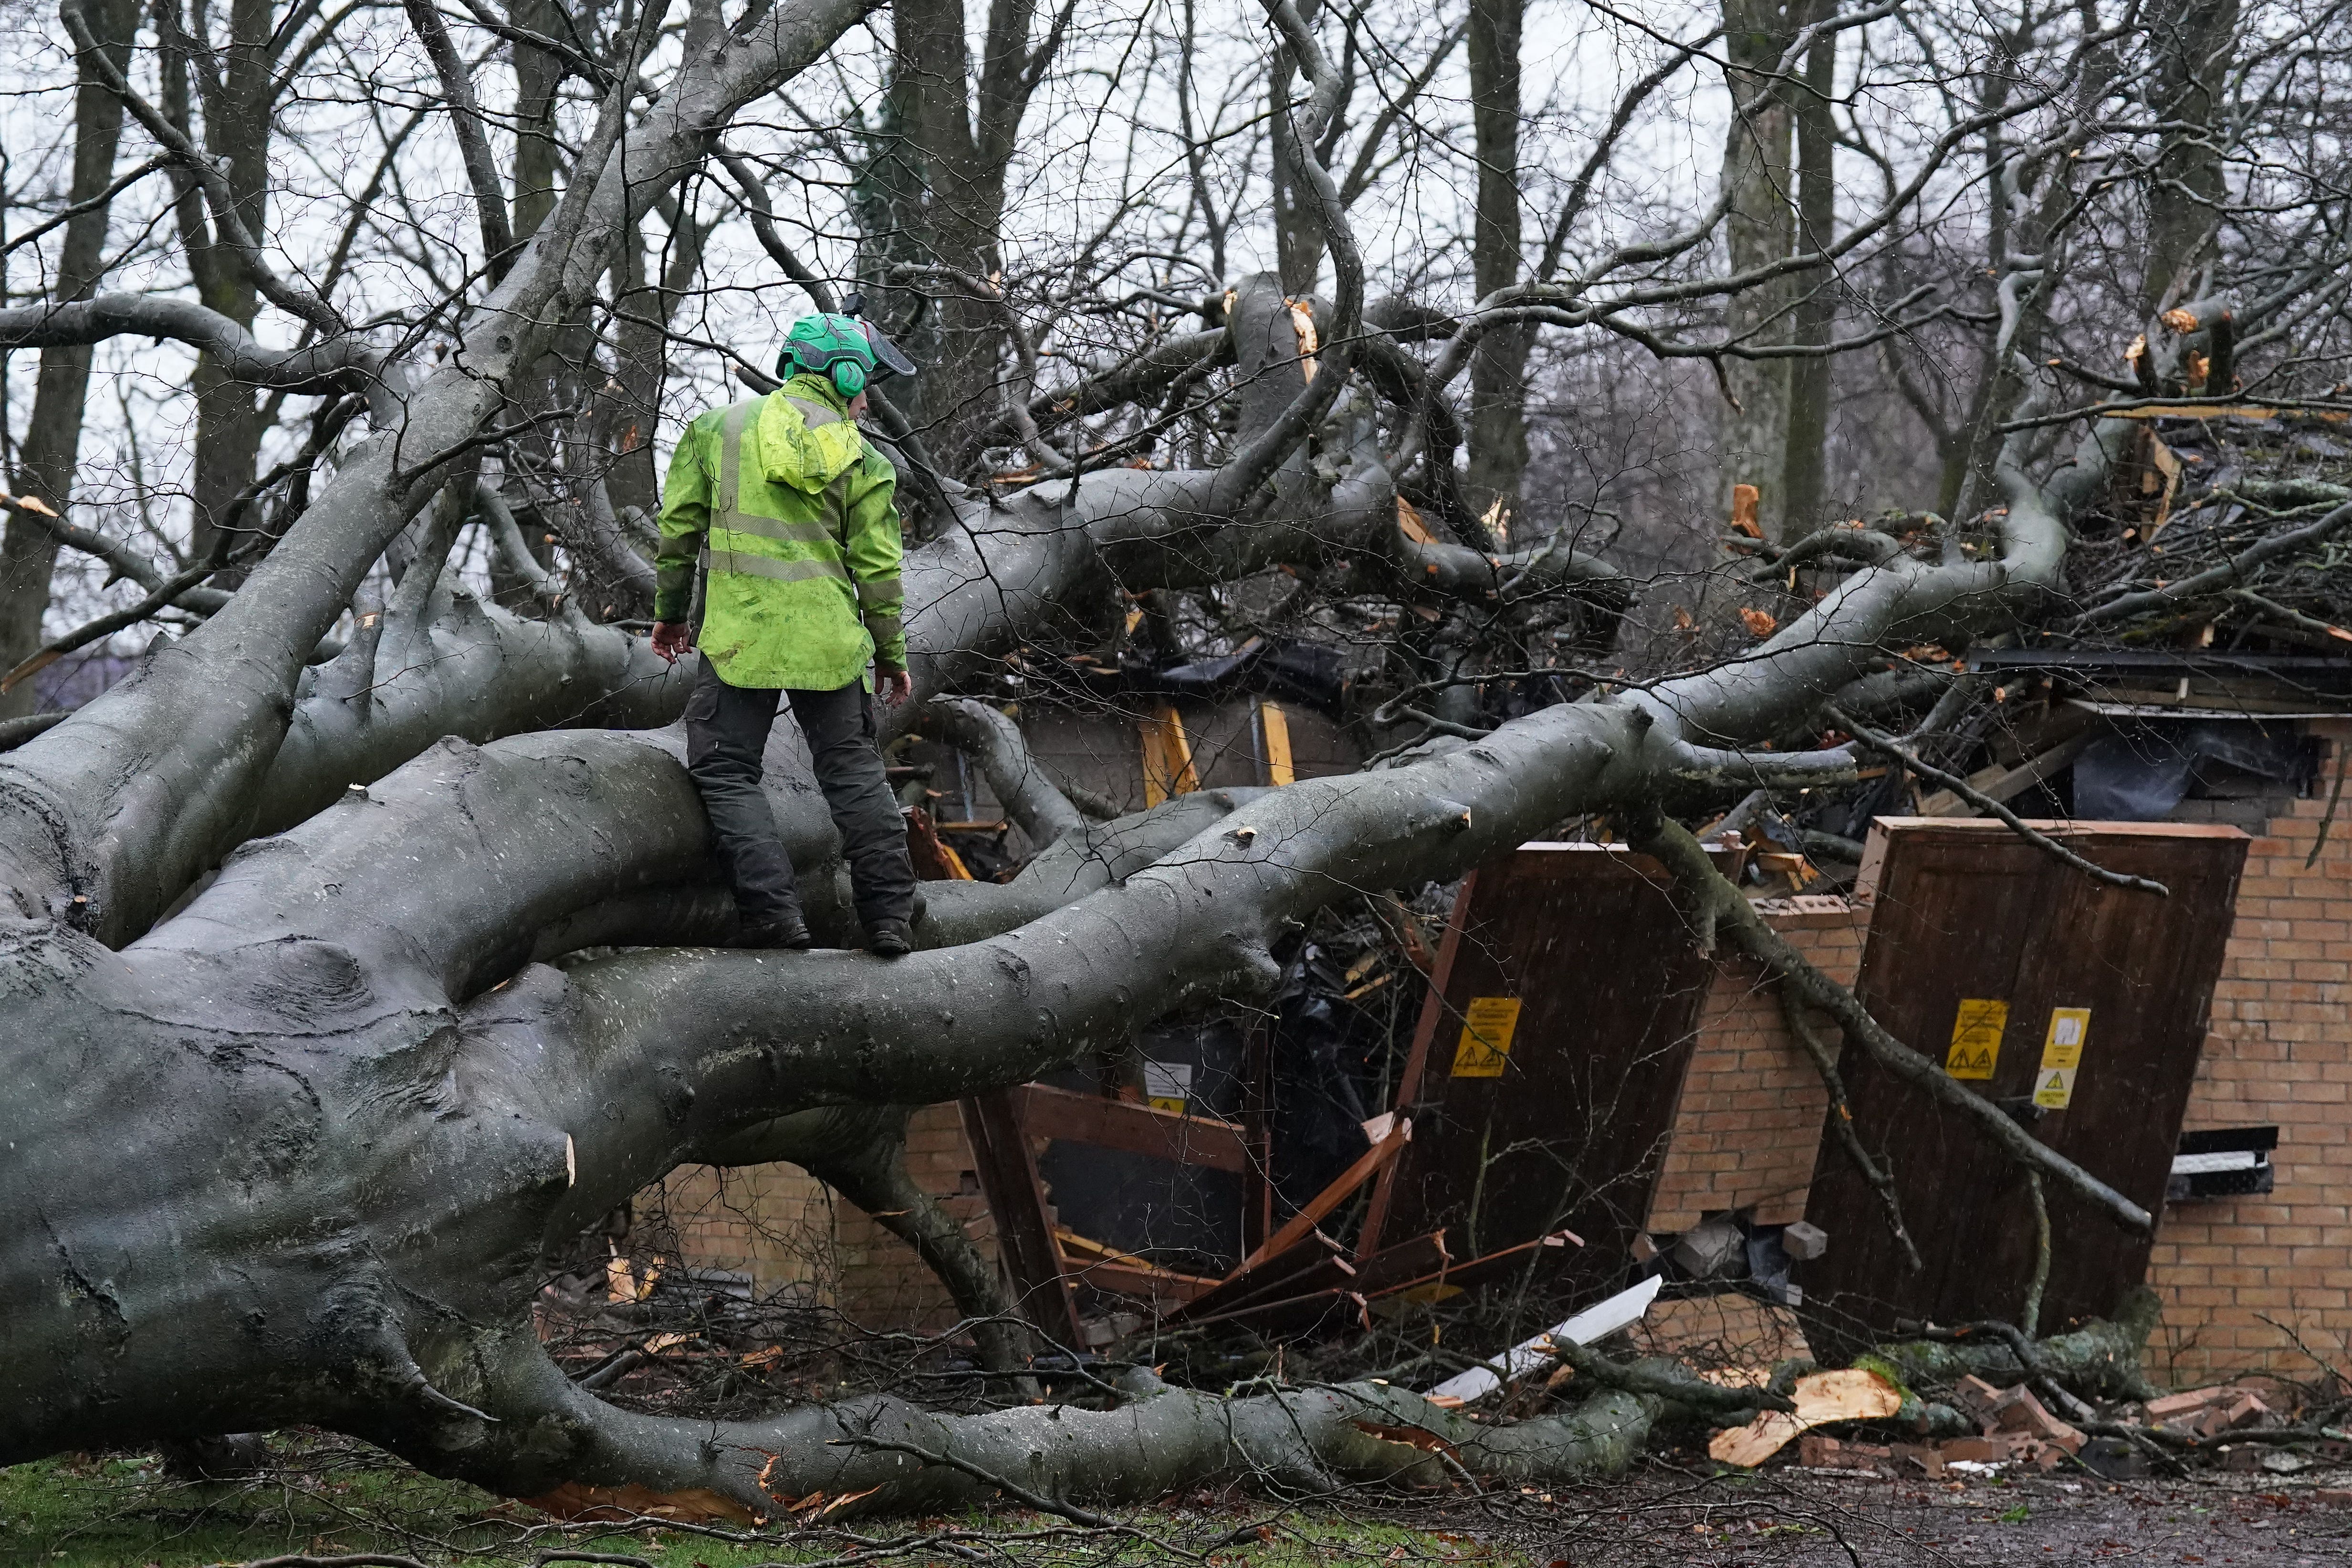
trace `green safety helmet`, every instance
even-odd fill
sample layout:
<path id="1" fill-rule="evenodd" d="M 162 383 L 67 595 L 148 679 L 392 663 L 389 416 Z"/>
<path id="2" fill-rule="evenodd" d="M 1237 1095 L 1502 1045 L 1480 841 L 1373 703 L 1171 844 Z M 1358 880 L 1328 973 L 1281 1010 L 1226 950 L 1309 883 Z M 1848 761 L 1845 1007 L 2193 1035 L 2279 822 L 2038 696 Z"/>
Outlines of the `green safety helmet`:
<path id="1" fill-rule="evenodd" d="M 872 383 L 894 374 L 912 374 L 916 366 L 882 334 L 856 318 L 863 298 L 853 294 L 845 303 L 845 311 L 812 314 L 800 319 L 792 326 L 776 368 L 780 379 L 800 372 L 829 375 L 836 391 L 845 397 L 855 397 Z"/>

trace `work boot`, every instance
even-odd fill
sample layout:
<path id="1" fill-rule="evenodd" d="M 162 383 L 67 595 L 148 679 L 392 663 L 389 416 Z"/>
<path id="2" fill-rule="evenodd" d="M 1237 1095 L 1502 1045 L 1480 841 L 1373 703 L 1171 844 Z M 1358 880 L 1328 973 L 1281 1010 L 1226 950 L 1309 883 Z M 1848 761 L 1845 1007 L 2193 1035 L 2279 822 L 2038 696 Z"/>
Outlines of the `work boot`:
<path id="1" fill-rule="evenodd" d="M 895 958 L 906 955 L 912 951 L 911 932 L 908 921 L 886 919 L 876 921 L 868 931 L 868 950 L 878 956 Z"/>
<path id="2" fill-rule="evenodd" d="M 746 922 L 742 928 L 739 945 L 748 948 L 807 950 L 814 946 L 813 936 L 803 918 L 796 913 L 763 920 Z"/>

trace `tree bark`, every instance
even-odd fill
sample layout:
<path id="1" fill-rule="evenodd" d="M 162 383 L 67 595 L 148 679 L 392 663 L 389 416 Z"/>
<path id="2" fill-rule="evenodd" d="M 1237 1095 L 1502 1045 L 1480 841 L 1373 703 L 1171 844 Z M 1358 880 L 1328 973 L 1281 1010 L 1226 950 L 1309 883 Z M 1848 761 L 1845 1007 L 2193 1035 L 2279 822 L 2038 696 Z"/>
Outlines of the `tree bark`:
<path id="1" fill-rule="evenodd" d="M 181 47 L 166 52 L 168 79 L 178 82 L 176 123 L 221 166 L 237 214 L 252 236 L 266 234 L 269 162 L 277 91 L 274 7 L 269 0 L 233 0 L 227 14 L 228 37 L 223 46 L 186 32 L 172 0 L 172 25 Z M 198 412 L 191 485 L 193 517 L 188 553 L 193 561 L 205 559 L 233 504 L 252 482 L 262 430 L 252 387 L 208 351 L 200 354 L 192 383 Z M 175 171 L 182 190 L 177 212 L 182 239 L 199 298 L 206 307 L 250 331 L 258 305 L 257 283 L 239 255 L 216 232 L 189 176 Z M 194 129 L 187 89 L 190 75 L 215 85 L 201 94 L 201 129 Z M 194 58 L 208 56 L 210 71 L 193 70 Z"/>
<path id="2" fill-rule="evenodd" d="M 1269 70 L 1268 84 L 1272 155 L 1269 176 L 1276 249 L 1276 272 L 1286 298 L 1305 300 L 1317 292 L 1326 251 L 1322 232 L 1311 211 L 1311 198 L 1294 172 L 1296 132 L 1287 107 L 1298 91 L 1298 72 L 1289 53 L 1277 50 Z M 1319 10 L 1319 0 L 1307 0 L 1297 7 L 1304 21 L 1311 27 Z"/>
<path id="3" fill-rule="evenodd" d="M 2226 195 L 2224 153 L 2210 134 L 2233 56 L 2241 13 L 2240 0 L 2171 0 L 2148 20 L 2159 49 L 2159 67 L 2150 105 L 2154 118 L 2167 126 L 2147 193 L 2148 247 L 2141 292 L 2142 311 L 2149 316 L 2186 300 L 2184 276 L 2202 257 L 2221 220 L 2220 206 Z"/>
<path id="4" fill-rule="evenodd" d="M 1006 180 L 1039 61 L 1029 42 L 1036 0 L 991 0 L 976 81 L 968 58 L 966 15 L 962 0 L 903 0 L 892 8 L 895 37 L 891 93 L 902 147 L 912 153 L 922 191 L 916 246 L 923 260 L 977 279 L 1002 279 L 1002 234 Z M 933 355 L 916 378 L 917 405 L 908 414 L 926 429 L 928 443 L 952 468 L 968 468 L 997 420 L 997 384 L 1006 338 L 1000 306 L 950 285 L 937 292 L 934 322 L 925 335 Z M 1051 37 L 1037 46 L 1048 58 L 1057 40 Z"/>
<path id="5" fill-rule="evenodd" d="M 1786 459 L 1779 514 L 1784 538 L 1801 537 L 1825 523 L 1828 442 L 1832 395 L 1832 362 L 1825 354 L 1790 360 Z M 1804 253 L 1823 251 L 1832 239 L 1835 218 L 1833 94 L 1836 50 L 1834 35 L 1818 37 L 1807 52 L 1805 80 L 1792 89 L 1799 167 L 1797 248 Z M 1791 318 L 1790 342 L 1816 348 L 1830 342 L 1836 311 L 1835 274 L 1826 271 L 1802 279 Z"/>
<path id="6" fill-rule="evenodd" d="M 13 487 L 18 493 L 42 499 L 61 517 L 69 511 L 94 350 L 87 342 L 46 346 L 41 352 L 35 395 Z M 11 513 L 0 540 L 0 669 L 13 669 L 39 647 L 58 547 L 55 534 L 31 519 Z M 74 105 L 74 147 L 69 202 L 96 202 L 112 180 L 123 117 L 122 104 L 86 62 L 79 68 Z M 58 258 L 53 304 L 90 299 L 100 277 L 111 204 L 98 205 L 68 219 Z M 101 0 L 90 18 L 119 66 L 127 61 L 140 11 L 133 0 Z M 30 681 L 0 697 L 0 719 L 30 713 L 38 692 Z"/>
<path id="7" fill-rule="evenodd" d="M 551 52 L 518 40 L 511 47 L 516 85 L 512 230 L 518 242 L 529 240 L 551 213 L 556 203 L 558 147 L 555 138 L 555 111 L 565 70 L 560 58 Z M 557 38 L 566 37 L 565 20 L 553 0 L 515 0 L 509 10 L 514 25 L 541 37 Z"/>
<path id="8" fill-rule="evenodd" d="M 1471 0 L 1466 45 L 1477 174 L 1472 249 L 1475 295 L 1482 300 L 1519 281 L 1522 268 L 1519 139 L 1521 113 L 1521 38 L 1526 0 Z M 1522 324 L 1490 329 L 1479 341 L 1470 369 L 1468 501 L 1483 515 L 1498 501 L 1507 512 L 1516 509 L 1528 455 L 1525 374 L 1533 330 Z"/>
<path id="9" fill-rule="evenodd" d="M 1768 265 L 1790 256 L 1793 229 L 1792 112 L 1787 91 L 1773 76 L 1810 0 L 1725 0 L 1723 9 L 1732 116 L 1727 133 L 1722 180 L 1732 205 L 1723 225 L 1730 270 L 1736 273 Z M 1746 360 L 1728 356 L 1721 363 L 1727 401 L 1719 424 L 1718 521 L 1733 516 L 1735 485 L 1753 485 L 1759 492 L 1757 521 L 1767 541 L 1778 544 L 1789 540 L 1782 488 L 1789 458 L 1790 363 L 1787 359 Z M 1725 304 L 1727 338 L 1749 347 L 1786 343 L 1795 285 L 1785 278 L 1730 295 Z"/>

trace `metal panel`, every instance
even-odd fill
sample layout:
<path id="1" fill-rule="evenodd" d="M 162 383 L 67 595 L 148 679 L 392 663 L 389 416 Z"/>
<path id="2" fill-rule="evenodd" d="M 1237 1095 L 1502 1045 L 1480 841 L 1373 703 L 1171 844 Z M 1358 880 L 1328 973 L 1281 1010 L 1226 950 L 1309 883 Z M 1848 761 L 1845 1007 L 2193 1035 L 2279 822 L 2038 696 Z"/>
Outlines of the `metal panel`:
<path id="1" fill-rule="evenodd" d="M 2036 1136 L 2153 1213 L 2159 1214 L 2228 935 L 2247 837 L 2233 827 L 2162 823 L 2040 823 L 2097 865 L 2165 882 L 2168 898 L 2105 885 L 2058 861 L 1995 821 L 1879 818 L 1863 878 L 1874 909 L 1856 994 L 1895 1037 L 1940 1062 L 1948 1061 L 1963 1003 L 2006 1004 L 1990 1076 L 1969 1086 L 2009 1108 Z M 1927 1267 L 1908 1271 L 1869 1187 L 1832 1138 L 1821 1142 L 1806 1217 L 1830 1234 L 1825 1256 L 1796 1266 L 1812 1344 L 1838 1355 L 1908 1318 L 1945 1322 L 2019 1318 L 2034 1263 L 2035 1228 L 2025 1178 L 1961 1117 L 1891 1078 L 1849 1043 L 1841 1066 L 1863 1142 L 1891 1166 L 1897 1195 Z M 2107 1314 L 2144 1274 L 2152 1242 L 2045 1181 L 2054 1241 L 2040 1326 L 2045 1333 L 2077 1317 Z M 2044 1057 L 2061 1010 L 2089 1010 L 2072 1084 L 2055 1086 Z M 2064 1088 L 2063 1109 L 2035 1104 L 2037 1087 Z"/>
<path id="2" fill-rule="evenodd" d="M 1413 1131 L 1384 1205 L 1383 1232 L 1402 1237 L 1444 1228 L 1452 1253 L 1468 1258 L 1570 1226 L 1591 1245 L 1548 1253 L 1596 1278 L 1623 1267 L 1633 1231 L 1647 1214 L 1713 968 L 1696 951 L 1657 865 L 1616 847 L 1532 844 L 1479 868 L 1455 912 L 1416 1050 L 1423 1068 L 1401 1103 Z M 1507 1051 L 1462 1045 L 1466 1024 L 1499 1030 L 1508 999 L 1518 1004 Z"/>

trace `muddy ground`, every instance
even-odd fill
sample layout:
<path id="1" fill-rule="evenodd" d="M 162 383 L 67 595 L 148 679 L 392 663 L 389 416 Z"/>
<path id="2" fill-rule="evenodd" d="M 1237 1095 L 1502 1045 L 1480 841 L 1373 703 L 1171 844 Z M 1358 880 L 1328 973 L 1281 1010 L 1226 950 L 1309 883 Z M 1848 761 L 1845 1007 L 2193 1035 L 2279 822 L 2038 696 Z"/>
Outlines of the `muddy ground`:
<path id="1" fill-rule="evenodd" d="M 2352 1561 L 2352 1469 L 2309 1469 L 2290 1477 L 2205 1470 L 2184 1479 L 2107 1482 L 2083 1473 L 1909 1481 L 1779 1466 L 1750 1475 L 1708 1477 L 1703 1468 L 1651 1465 L 1614 1488 L 1497 1500 L 1475 1509 L 1450 1509 L 1456 1531 L 1520 1552 L 1538 1565 L 1646 1568 L 1653 1564 L 1957 1565 L 2115 1563 L 2299 1568 Z"/>
<path id="2" fill-rule="evenodd" d="M 1000 1568 L 1129 1568 L 1178 1562 L 1213 1568 L 1394 1568 L 1399 1564 L 1484 1563 L 1505 1568 L 1889 1568 L 2105 1563 L 2292 1568 L 2352 1563 L 2352 1468 L 2309 1468 L 2290 1476 L 2202 1470 L 2186 1478 L 2108 1482 L 2081 1472 L 1902 1481 L 1773 1464 L 1758 1472 L 1710 1475 L 1702 1455 L 1650 1460 L 1623 1480 L 1579 1488 L 1412 1500 L 1381 1494 L 1290 1510 L 1248 1492 L 1195 1493 L 1122 1514 L 1125 1530 L 1096 1532 L 1002 1507 L 950 1520 L 874 1521 L 841 1531 L 686 1532 L 676 1526 L 568 1531 L 531 1510 L 456 1484 L 433 1481 L 359 1443 L 316 1434 L 273 1436 L 269 1468 L 239 1483 L 173 1482 L 153 1454 L 80 1455 L 0 1470 L 0 1568 L 202 1568 L 287 1553 L 396 1552 L 429 1568 L 529 1568 L 548 1550 L 588 1551 L 653 1568 L 735 1568 L 847 1558 L 927 1565 L 977 1561 Z"/>

